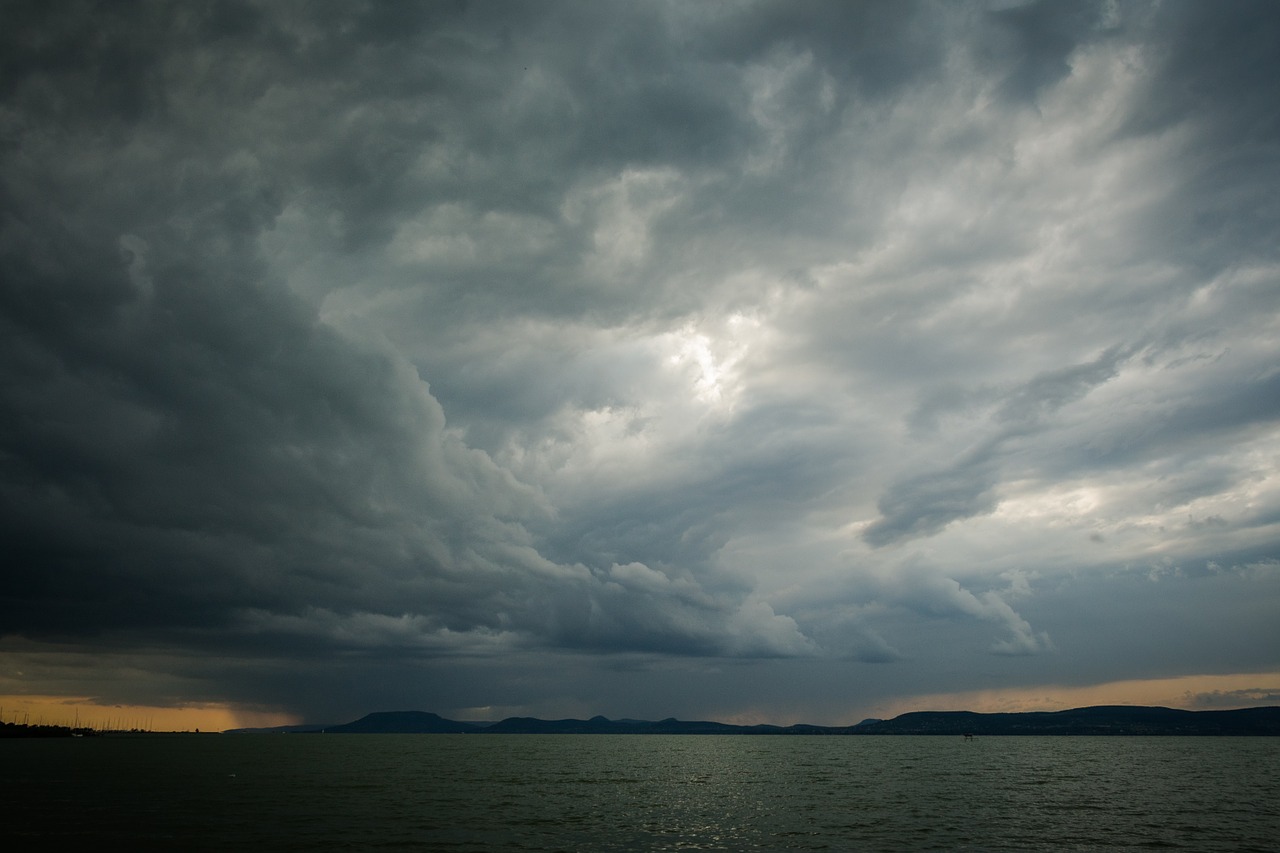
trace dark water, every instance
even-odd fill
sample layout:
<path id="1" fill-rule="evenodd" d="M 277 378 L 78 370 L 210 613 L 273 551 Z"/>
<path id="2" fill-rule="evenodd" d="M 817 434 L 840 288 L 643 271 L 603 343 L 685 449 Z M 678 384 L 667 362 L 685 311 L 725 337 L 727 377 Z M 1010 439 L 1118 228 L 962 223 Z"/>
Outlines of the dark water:
<path id="1" fill-rule="evenodd" d="M 545 736 L 534 735 L 193 735 L 0 742 L 0 838 L 6 849 L 25 850 L 109 845 L 131 850 L 772 850 L 1275 850 L 1280 848 L 1280 738 L 1156 738 L 992 737 L 966 742 L 957 737 Z"/>

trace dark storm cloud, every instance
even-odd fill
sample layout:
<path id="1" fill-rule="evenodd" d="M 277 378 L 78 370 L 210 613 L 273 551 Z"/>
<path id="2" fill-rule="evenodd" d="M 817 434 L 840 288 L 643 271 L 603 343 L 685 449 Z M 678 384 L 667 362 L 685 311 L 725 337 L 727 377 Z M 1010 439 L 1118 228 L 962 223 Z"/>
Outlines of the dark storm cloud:
<path id="1" fill-rule="evenodd" d="M 1246 706 L 1274 706 L 1280 703 L 1280 691 L 1263 687 L 1256 689 L 1249 689 L 1226 691 L 1215 691 L 1195 694 L 1190 697 L 1191 706 L 1198 709 L 1235 708 Z"/>
<path id="2" fill-rule="evenodd" d="M 1008 97 L 1031 101 L 1043 89 L 1060 81 L 1071 72 L 1070 57 L 1104 21 L 1106 10 L 1104 4 L 1087 2 L 1066 4 L 1040 0 L 1035 2 L 994 10 L 989 13 L 993 25 L 988 42 L 980 44 L 979 51 L 987 53 L 1003 74 L 1002 89 Z M 1111 10 L 1118 15 L 1119 8 Z"/>
<path id="3" fill-rule="evenodd" d="M 813 689 L 834 662 L 877 664 L 872 691 L 920 691 L 979 654 L 1005 686 L 1033 676 L 1018 660 L 1034 654 L 1079 683 L 1177 667 L 1153 651 L 1124 666 L 1103 661 L 1119 635 L 1090 632 L 1089 596 L 1139 608 L 1131 566 L 1156 566 L 1169 619 L 1153 626 L 1153 650 L 1185 624 L 1220 624 L 1242 602 L 1274 602 L 1277 495 L 1274 487 L 1276 240 L 1275 13 L 1268 4 L 388 3 L 212 4 L 7 5 L 0 33 L 0 519 L 14 562 L 0 594 L 0 631 L 25 677 L 3 690 L 67 689 L 96 653 L 140 677 L 134 695 L 360 711 L 325 693 L 525 708 L 636 701 L 673 672 L 710 707 L 713 684 L 738 697 L 760 672 Z M 1259 621 L 1233 643 L 1204 643 L 1200 672 L 1276 666 Z M 102 673 L 83 688 L 124 698 L 127 678 Z M 1208 564 L 1261 569 L 1195 573 Z"/>
<path id="4" fill-rule="evenodd" d="M 144 118 L 120 106 L 110 118 L 137 123 L 132 133 L 104 141 L 74 130 L 98 123 L 70 106 L 100 100 L 94 85 L 112 69 L 32 65 L 16 100 L 35 100 L 41 86 L 67 91 L 63 132 L 30 125 L 6 175 L 12 200 L 4 251 L 10 372 L 5 441 L 10 450 L 5 513 L 14 549 L 28 558 L 21 596 L 9 597 L 4 620 L 11 630 L 34 633 L 235 626 L 240 617 L 274 643 L 295 619 L 314 614 L 317 638 L 346 642 L 342 617 L 385 614 L 356 633 L 393 644 L 397 630 L 514 631 L 570 643 L 677 647 L 691 637 L 697 651 L 723 651 L 736 605 L 686 588 L 641 585 L 641 606 L 618 605 L 638 571 L 543 566 L 514 519 L 545 512 L 536 494 L 446 433 L 444 414 L 412 368 L 387 352 L 355 345 L 325 326 L 265 269 L 253 240 L 281 214 L 280 185 L 296 193 L 312 167 L 327 178 L 307 185 L 310 193 L 338 192 L 344 223 L 395 208 L 395 193 L 356 190 L 366 176 L 350 157 L 391 176 L 404 166 L 339 139 L 340 163 L 324 147 L 301 176 L 283 157 L 311 154 L 297 133 L 300 152 L 271 150 L 271 143 L 223 151 L 195 148 L 207 127 L 183 125 L 170 114 Z M 168 39 L 209 44 L 205 20 L 173 22 Z M 550 605 L 536 587 L 569 579 L 565 598 Z M 531 558 L 546 579 L 502 577 Z M 129 43 L 137 30 L 119 23 L 97 38 Z M 46 53 L 81 50 L 79 38 L 40 48 Z M 354 232 L 344 226 L 338 236 L 350 247 Z M 769 640 L 751 641 L 752 651 L 769 650 Z"/>

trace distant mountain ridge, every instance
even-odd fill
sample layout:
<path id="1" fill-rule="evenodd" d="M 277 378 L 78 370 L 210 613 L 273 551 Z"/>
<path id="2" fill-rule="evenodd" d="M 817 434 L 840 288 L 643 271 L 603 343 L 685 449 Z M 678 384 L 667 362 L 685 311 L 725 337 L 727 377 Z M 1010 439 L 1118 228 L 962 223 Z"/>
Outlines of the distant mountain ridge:
<path id="1" fill-rule="evenodd" d="M 476 724 L 450 720 L 433 713 L 416 711 L 370 713 L 359 720 L 340 725 L 327 727 L 323 730 L 328 733 L 456 733 L 473 732 L 481 730 Z"/>
<path id="2" fill-rule="evenodd" d="M 910 712 L 888 720 L 869 719 L 851 726 L 788 725 L 739 725 L 709 721 L 682 721 L 670 718 L 659 721 L 613 720 L 598 715 L 589 719 L 544 720 L 530 717 L 511 717 L 495 723 L 477 723 L 449 720 L 431 712 L 415 711 L 376 712 L 346 724 L 321 726 L 290 726 L 271 729 L 235 729 L 228 733 L 292 732 L 296 733 L 373 734 L 467 733 L 476 734 L 727 734 L 752 735 L 1039 735 L 1280 736 L 1280 706 L 1225 710 L 1191 711 L 1161 707 L 1112 705 L 1087 707 L 1051 712 L 983 713 L 964 711 L 938 711 Z"/>
<path id="3" fill-rule="evenodd" d="M 911 712 L 892 719 L 858 726 L 858 733 L 873 734 L 1074 735 L 1280 735 L 1280 706 L 1226 710 L 1192 711 L 1162 707 L 1110 705 L 1079 708 L 1053 712 L 991 713 L 959 712 Z"/>

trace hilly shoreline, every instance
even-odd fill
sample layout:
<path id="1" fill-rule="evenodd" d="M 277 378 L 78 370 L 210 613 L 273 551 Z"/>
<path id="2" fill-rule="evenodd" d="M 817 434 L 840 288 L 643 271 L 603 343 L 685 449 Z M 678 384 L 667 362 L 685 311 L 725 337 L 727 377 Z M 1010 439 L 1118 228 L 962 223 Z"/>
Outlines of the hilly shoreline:
<path id="1" fill-rule="evenodd" d="M 488 724 L 451 720 L 430 712 L 416 711 L 375 712 L 345 724 L 288 726 L 265 729 L 233 729 L 227 733 L 413 734 L 418 733 L 496 734 L 706 734 L 739 735 L 968 735 L 981 736 L 1033 735 L 1146 736 L 1280 736 L 1280 706 L 1224 710 L 1195 711 L 1149 706 L 1109 706 L 1086 707 L 1052 712 L 982 713 L 966 711 L 932 711 L 910 712 L 888 720 L 867 720 L 850 726 L 788 725 L 739 725 L 710 721 L 683 721 L 672 718 L 656 721 L 605 718 L 545 720 L 531 717 L 512 717 Z"/>

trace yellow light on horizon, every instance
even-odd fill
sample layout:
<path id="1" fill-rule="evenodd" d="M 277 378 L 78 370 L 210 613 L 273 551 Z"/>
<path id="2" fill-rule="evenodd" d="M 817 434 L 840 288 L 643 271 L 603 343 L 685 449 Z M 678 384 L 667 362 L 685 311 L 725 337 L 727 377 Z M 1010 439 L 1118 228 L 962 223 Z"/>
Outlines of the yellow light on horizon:
<path id="1" fill-rule="evenodd" d="M 301 722 L 296 716 L 281 712 L 242 709 L 226 703 L 205 703 L 174 707 L 140 705 L 100 704 L 91 698 L 35 695 L 0 696 L 0 722 L 38 725 L 76 726 L 98 730 L 132 730 L 162 732 L 216 732 L 237 728 L 295 725 Z"/>
<path id="2" fill-rule="evenodd" d="M 899 697 L 877 705 L 873 716 L 888 718 L 914 711 L 968 710 L 983 713 L 1053 711 L 1100 705 L 1128 705 L 1159 706 L 1192 710 L 1218 710 L 1270 704 L 1250 697 L 1254 695 L 1280 695 L 1280 672 L 1216 675 L 1193 675 L 1153 679 L 1135 679 L 1081 686 L 1039 685 L 1024 687 L 916 695 Z M 1208 706 L 1201 697 L 1222 697 Z"/>

